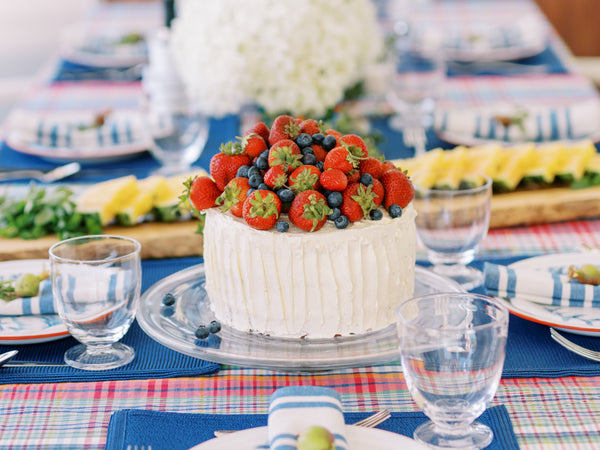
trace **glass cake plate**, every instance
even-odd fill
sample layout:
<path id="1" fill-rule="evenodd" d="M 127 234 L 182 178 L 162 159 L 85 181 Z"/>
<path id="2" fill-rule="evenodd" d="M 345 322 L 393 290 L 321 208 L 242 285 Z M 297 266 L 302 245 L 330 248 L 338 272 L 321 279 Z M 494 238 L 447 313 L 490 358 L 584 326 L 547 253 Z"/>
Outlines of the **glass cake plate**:
<path id="1" fill-rule="evenodd" d="M 197 339 L 194 333 L 200 324 L 209 324 L 214 318 L 204 286 L 205 280 L 205 271 L 203 263 L 172 274 L 157 282 L 143 294 L 137 314 L 137 320 L 143 330 L 153 339 L 171 349 L 190 356 L 218 363 L 283 371 L 316 371 L 366 366 L 398 360 L 397 347 L 398 343 L 395 323 L 381 330 L 358 335 L 326 339 L 279 338 L 248 333 L 223 325 L 221 331 L 204 339 Z M 417 266 L 415 270 L 415 297 L 435 292 L 462 292 L 462 288 L 453 281 Z M 168 291 L 175 295 L 176 301 L 173 306 L 164 306 L 162 300 Z"/>

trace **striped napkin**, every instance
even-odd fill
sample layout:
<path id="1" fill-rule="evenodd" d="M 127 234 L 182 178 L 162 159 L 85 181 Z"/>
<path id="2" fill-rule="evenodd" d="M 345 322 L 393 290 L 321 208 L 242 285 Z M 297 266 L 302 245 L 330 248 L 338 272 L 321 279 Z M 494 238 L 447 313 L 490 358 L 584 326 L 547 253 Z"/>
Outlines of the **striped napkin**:
<path id="1" fill-rule="evenodd" d="M 514 142 L 532 141 L 539 142 L 565 139 L 574 140 L 586 138 L 600 130 L 600 101 L 596 97 L 565 105 L 517 107 L 513 105 L 499 105 L 477 108 L 453 108 L 449 109 L 441 108 L 435 113 L 434 128 L 439 132 L 481 139 Z M 521 121 L 522 127 L 517 124 L 504 125 L 501 118 L 515 118 L 519 116 L 523 117 Z"/>
<path id="2" fill-rule="evenodd" d="M 600 307 L 600 286 L 586 285 L 575 280 L 567 281 L 566 274 L 547 270 L 523 269 L 517 269 L 485 262 L 484 267 L 484 287 L 488 295 L 512 298 L 516 297 L 536 303 L 555 306 L 570 307 Z"/>
<path id="3" fill-rule="evenodd" d="M 143 115 L 138 111 L 94 111 L 90 110 L 72 111 L 58 111 L 42 113 L 33 111 L 17 110 L 8 117 L 8 127 L 10 131 L 19 141 L 46 147 L 67 148 L 75 150 L 91 150 L 106 147 L 132 144 L 147 141 Z M 104 123 L 99 126 L 93 126 L 94 122 L 104 113 Z"/>
<path id="4" fill-rule="evenodd" d="M 312 386 L 294 386 L 279 389 L 271 396 L 268 420 L 268 434 L 270 446 L 260 447 L 275 450 L 289 450 L 296 449 L 297 435 L 309 427 L 316 425 L 324 427 L 334 435 L 336 450 L 348 450 L 348 444 L 345 437 L 345 425 L 340 395 L 334 389 Z"/>
<path id="5" fill-rule="evenodd" d="M 9 301 L 0 300 L 0 316 L 19 316 L 45 314 L 56 314 L 53 298 L 51 279 L 47 279 L 40 282 L 39 295 L 33 297 L 19 298 Z"/>

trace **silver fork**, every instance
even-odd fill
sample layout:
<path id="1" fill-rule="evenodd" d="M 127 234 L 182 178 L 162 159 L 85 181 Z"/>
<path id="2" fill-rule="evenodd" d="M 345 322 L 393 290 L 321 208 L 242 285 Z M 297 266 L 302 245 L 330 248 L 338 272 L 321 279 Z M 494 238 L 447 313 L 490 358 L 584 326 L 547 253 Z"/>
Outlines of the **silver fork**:
<path id="1" fill-rule="evenodd" d="M 583 347 L 569 340 L 559 333 L 554 328 L 550 328 L 550 332 L 552 339 L 558 343 L 565 348 L 581 356 L 594 361 L 600 362 L 600 352 L 591 350 Z"/>
<path id="2" fill-rule="evenodd" d="M 391 417 L 389 410 L 386 409 L 379 411 L 372 415 L 351 425 L 356 426 L 371 428 L 375 427 Z M 214 436 L 219 437 L 229 434 L 234 433 L 242 430 L 214 430 Z"/>
<path id="3" fill-rule="evenodd" d="M 152 450 L 152 448 L 149 444 L 149 446 L 141 445 L 140 446 L 136 445 L 128 445 L 127 448 L 127 450 Z"/>
<path id="4" fill-rule="evenodd" d="M 80 164 L 76 162 L 72 162 L 58 167 L 49 171 L 45 171 L 29 169 L 8 169 L 0 170 L 0 181 L 23 179 L 35 179 L 44 183 L 50 183 L 67 177 L 79 172 L 81 168 Z"/>

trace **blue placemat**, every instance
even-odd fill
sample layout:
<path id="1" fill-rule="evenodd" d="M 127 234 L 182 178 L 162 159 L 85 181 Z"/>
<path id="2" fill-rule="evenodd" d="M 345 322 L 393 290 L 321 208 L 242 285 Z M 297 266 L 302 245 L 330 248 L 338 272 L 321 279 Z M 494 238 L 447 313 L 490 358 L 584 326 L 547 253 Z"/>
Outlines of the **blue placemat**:
<path id="1" fill-rule="evenodd" d="M 68 367 L 36 367 L 2 368 L 1 384 L 28 383 L 67 382 L 162 378 L 182 376 L 194 376 L 218 372 L 220 365 L 187 356 L 169 349 L 153 340 L 135 323 L 121 341 L 132 346 L 136 352 L 136 358 L 129 364 L 119 368 L 103 371 L 85 371 Z M 78 343 L 75 339 L 69 337 L 61 340 L 47 343 L 18 346 L 0 346 L 0 351 L 7 351 L 13 348 L 19 350 L 19 355 L 14 359 L 55 362 L 62 362 L 64 351 Z M 142 290 L 146 289 L 164 277 L 202 261 L 200 258 L 184 258 L 173 260 L 165 260 L 143 261 L 142 266 L 143 279 Z"/>
<path id="2" fill-rule="evenodd" d="M 577 355 L 565 349 L 551 339 L 548 326 L 526 320 L 511 314 L 509 321 L 509 332 L 506 350 L 506 356 L 502 378 L 509 378 L 583 376 L 600 376 L 600 364 Z M 595 350 L 600 351 L 600 339 L 591 337 L 569 334 L 568 337 L 582 346 Z M 507 265 L 524 258 L 524 256 L 508 258 L 491 258 L 487 260 L 498 264 Z M 484 261 L 479 259 L 472 264 L 482 270 Z M 481 287 L 473 290 L 472 292 L 485 293 Z M 427 266 L 427 263 L 420 262 L 421 265 Z"/>
<path id="3" fill-rule="evenodd" d="M 267 425 L 268 415 L 219 415 L 159 412 L 142 410 L 121 410 L 112 414 L 109 425 L 106 450 L 123 450 L 143 445 L 154 450 L 186 450 L 200 443 L 213 438 L 215 430 L 240 430 Z M 478 420 L 493 429 L 494 439 L 488 450 L 511 450 L 519 448 L 510 418 L 504 405 L 500 405 L 487 409 Z M 428 420 L 422 412 L 393 412 L 392 417 L 376 427 L 411 437 L 415 429 L 422 423 Z M 369 413 L 348 413 L 344 415 L 347 423 L 353 423 L 370 415 Z"/>

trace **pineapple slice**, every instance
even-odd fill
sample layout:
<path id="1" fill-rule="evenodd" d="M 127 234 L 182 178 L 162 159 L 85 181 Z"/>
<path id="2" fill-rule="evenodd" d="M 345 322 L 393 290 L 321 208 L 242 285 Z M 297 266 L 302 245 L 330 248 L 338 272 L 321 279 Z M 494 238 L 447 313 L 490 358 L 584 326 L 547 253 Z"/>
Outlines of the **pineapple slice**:
<path id="1" fill-rule="evenodd" d="M 556 175 L 558 181 L 566 183 L 571 183 L 582 178 L 589 163 L 596 154 L 596 150 L 592 141 L 588 140 L 564 146 L 565 147 L 566 153 L 564 163 Z"/>
<path id="2" fill-rule="evenodd" d="M 163 198 L 166 192 L 169 188 L 164 177 L 160 176 L 152 176 L 138 181 L 139 193 L 134 197 L 119 210 L 116 215 L 116 221 L 122 225 L 129 226 L 134 225 L 142 221 L 143 217 L 151 211 L 159 198 Z"/>
<path id="3" fill-rule="evenodd" d="M 136 178 L 133 174 L 123 177 L 102 182 L 92 185 L 82 192 L 76 201 L 76 209 L 83 214 L 97 215 L 102 225 L 106 225 L 113 221 L 118 211 L 140 192 Z"/>
<path id="4" fill-rule="evenodd" d="M 184 193 L 185 189 L 184 182 L 188 179 L 198 176 L 208 176 L 208 173 L 201 169 L 192 173 L 181 174 L 169 177 L 166 180 L 167 189 L 163 191 L 157 200 L 154 206 L 154 211 L 158 220 L 162 222 L 172 222 L 190 214 L 190 209 L 189 205 L 181 204 L 180 200 L 180 196 Z"/>
<path id="5" fill-rule="evenodd" d="M 523 183 L 527 185 L 545 185 L 553 183 L 556 175 L 563 165 L 565 160 L 566 152 L 563 144 L 558 142 L 537 146 L 535 161 L 523 177 Z"/>
<path id="6" fill-rule="evenodd" d="M 499 169 L 493 180 L 493 187 L 496 192 L 506 192 L 514 190 L 521 181 L 524 175 L 536 161 L 536 155 L 534 143 L 528 143 L 519 146 L 504 150 L 503 149 Z"/>

